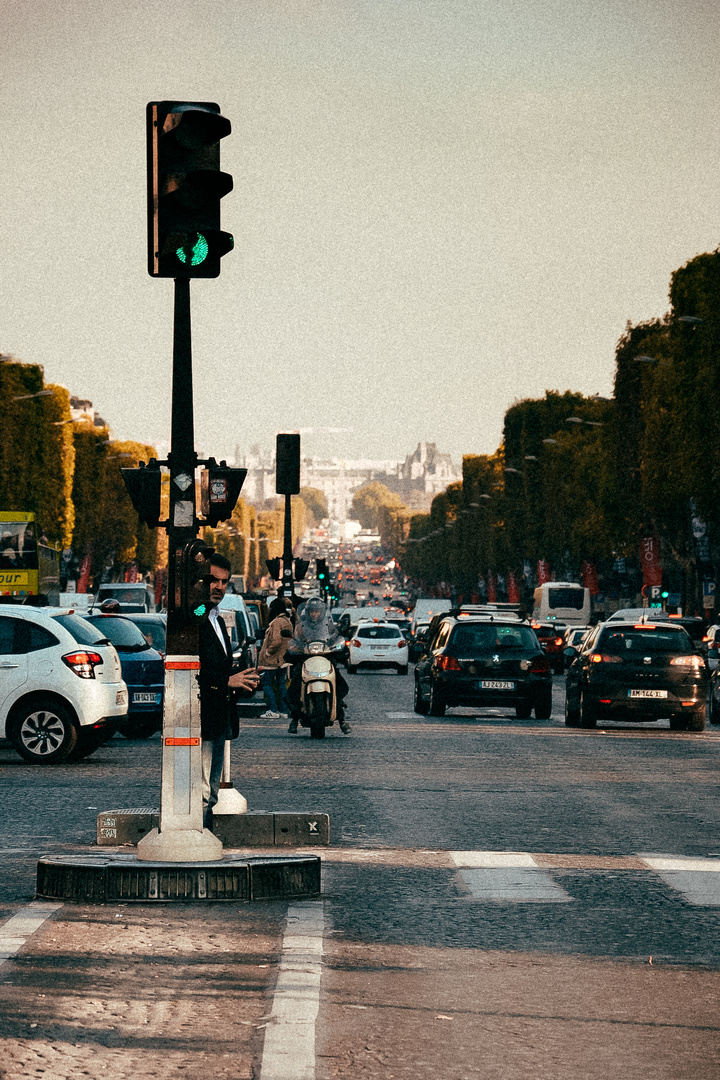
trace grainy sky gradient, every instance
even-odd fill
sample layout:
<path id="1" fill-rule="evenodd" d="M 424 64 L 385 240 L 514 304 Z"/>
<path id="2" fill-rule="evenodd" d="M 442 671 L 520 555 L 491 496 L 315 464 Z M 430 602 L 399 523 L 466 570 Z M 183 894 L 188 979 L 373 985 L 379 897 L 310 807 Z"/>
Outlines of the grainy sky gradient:
<path id="1" fill-rule="evenodd" d="M 219 457 L 257 441 L 272 446 L 275 430 L 316 425 L 354 428 L 350 434 L 304 436 L 304 451 L 346 457 L 401 457 L 423 438 L 453 453 L 494 451 L 500 439 L 504 411 L 517 398 L 540 395 L 547 389 L 611 392 L 614 346 L 626 323 L 663 314 L 671 270 L 720 243 L 720 5 L 692 0 L 201 0 L 98 2 L 80 0 L 0 0 L 2 243 L 0 349 L 45 366 L 46 378 L 92 399 L 118 437 L 155 441 L 169 438 L 173 283 L 149 279 L 146 269 L 144 105 L 154 99 L 216 100 L 234 127 L 222 146 L 223 168 L 234 175 L 235 191 L 223 201 L 223 225 L 237 240 L 219 279 L 192 285 L 197 447 Z"/>

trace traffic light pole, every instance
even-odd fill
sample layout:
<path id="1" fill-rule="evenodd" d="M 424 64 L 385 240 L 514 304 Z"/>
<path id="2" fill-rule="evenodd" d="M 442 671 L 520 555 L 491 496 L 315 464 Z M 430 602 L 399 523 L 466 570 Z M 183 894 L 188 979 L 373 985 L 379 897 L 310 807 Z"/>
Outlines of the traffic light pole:
<path id="1" fill-rule="evenodd" d="M 292 598 L 294 592 L 292 538 L 291 495 L 285 494 L 284 521 L 283 573 L 282 585 L 283 591 L 283 596 Z"/>
<path id="2" fill-rule="evenodd" d="M 168 527 L 168 621 L 164 703 L 161 805 L 159 826 L 138 842 L 137 859 L 169 862 L 210 861 L 222 858 L 222 844 L 203 824 L 200 705 L 197 678 L 199 670 L 199 625 L 186 620 L 179 599 L 183 547 L 196 536 L 195 470 L 197 461 L 194 445 L 190 292 L 190 279 L 175 278 L 171 449 L 169 457 L 170 475 L 170 499 Z"/>

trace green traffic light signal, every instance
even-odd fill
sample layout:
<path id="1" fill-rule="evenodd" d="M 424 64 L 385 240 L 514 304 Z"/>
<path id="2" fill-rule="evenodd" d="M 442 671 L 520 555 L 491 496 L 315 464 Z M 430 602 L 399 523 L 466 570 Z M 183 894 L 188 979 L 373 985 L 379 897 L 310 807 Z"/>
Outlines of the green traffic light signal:
<path id="1" fill-rule="evenodd" d="M 209 250 L 209 245 L 206 237 L 202 233 L 197 233 L 196 238 L 192 245 L 188 242 L 176 250 L 176 254 L 181 263 L 193 266 L 200 265 L 207 257 Z"/>
<path id="2" fill-rule="evenodd" d="M 669 592 L 665 590 L 661 592 L 661 597 L 666 600 L 669 596 Z"/>

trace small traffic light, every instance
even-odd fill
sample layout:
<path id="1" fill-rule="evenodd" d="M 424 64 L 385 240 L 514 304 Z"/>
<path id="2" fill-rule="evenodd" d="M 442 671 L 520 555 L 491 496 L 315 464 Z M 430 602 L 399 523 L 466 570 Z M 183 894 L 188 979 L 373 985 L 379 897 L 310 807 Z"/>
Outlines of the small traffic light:
<path id="1" fill-rule="evenodd" d="M 138 468 L 121 468 L 121 473 L 129 496 L 140 521 L 152 528 L 158 527 L 161 509 L 161 472 L 156 459 L 151 459 L 147 466 L 144 462 L 140 462 Z"/>
<path id="2" fill-rule="evenodd" d="M 219 466 L 212 457 L 201 473 L 201 511 L 205 518 L 207 526 L 214 527 L 220 522 L 230 519 L 248 471 L 227 467 L 226 462 L 222 460 Z"/>
<path id="3" fill-rule="evenodd" d="M 316 575 L 319 582 L 324 586 L 327 581 L 328 572 L 326 560 L 318 558 L 316 561 Z"/>
<path id="4" fill-rule="evenodd" d="M 272 577 L 276 581 L 281 579 L 281 559 L 279 558 L 270 558 L 266 559 L 266 563 L 268 570 Z"/>
<path id="5" fill-rule="evenodd" d="M 278 433 L 276 440 L 276 493 L 288 495 L 298 494 L 300 490 L 300 435 L 293 433 Z"/>
<path id="6" fill-rule="evenodd" d="M 309 561 L 301 558 L 296 558 L 294 561 L 294 580 L 299 581 L 303 580 L 309 567 Z"/>
<path id="7" fill-rule="evenodd" d="M 184 617 L 189 620 L 201 619 L 208 611 L 210 604 L 210 577 L 211 573 L 210 558 L 214 553 L 214 549 L 205 545 L 203 541 L 196 539 L 183 545 L 176 553 L 180 565 L 176 567 L 176 602 Z"/>
<path id="8" fill-rule="evenodd" d="M 148 196 L 148 270 L 152 277 L 210 278 L 220 275 L 220 258 L 233 248 L 233 235 L 220 230 L 220 199 L 233 188 L 232 176 L 220 171 L 220 140 L 231 133 L 230 121 L 221 116 L 219 105 L 209 102 L 158 101 L 148 103 L 146 112 Z"/>

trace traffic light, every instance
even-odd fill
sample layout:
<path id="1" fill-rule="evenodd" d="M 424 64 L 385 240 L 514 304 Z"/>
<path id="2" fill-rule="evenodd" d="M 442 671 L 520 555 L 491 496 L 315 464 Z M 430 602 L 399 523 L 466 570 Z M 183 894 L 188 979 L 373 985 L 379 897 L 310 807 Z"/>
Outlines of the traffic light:
<path id="1" fill-rule="evenodd" d="M 201 473 L 201 511 L 206 520 L 205 524 L 213 528 L 220 522 L 230 519 L 248 470 L 227 467 L 226 462 L 222 460 L 219 466 L 212 457 Z"/>
<path id="2" fill-rule="evenodd" d="M 220 258 L 233 248 L 233 236 L 220 230 L 220 201 L 233 187 L 232 176 L 220 171 L 220 140 L 231 133 L 231 123 L 220 114 L 219 105 L 209 102 L 158 101 L 147 104 L 148 246 L 148 270 L 152 277 L 212 278 L 220 274 Z"/>
<path id="3" fill-rule="evenodd" d="M 268 558 L 266 561 L 267 568 L 273 579 L 277 581 L 281 579 L 281 571 L 280 567 L 281 563 L 281 558 Z"/>
<path id="4" fill-rule="evenodd" d="M 161 509 L 161 472 L 156 459 L 151 459 L 147 466 L 144 462 L 140 462 L 137 468 L 121 468 L 121 473 L 129 496 L 140 521 L 152 528 L 158 527 Z"/>
<path id="5" fill-rule="evenodd" d="M 176 563 L 176 605 L 187 620 L 196 620 L 202 618 L 208 611 L 210 603 L 210 577 L 211 573 L 210 558 L 214 553 L 214 549 L 206 545 L 203 541 L 196 539 L 185 544 L 177 550 L 176 557 L 179 567 Z"/>
<path id="6" fill-rule="evenodd" d="M 316 575 L 318 581 L 323 588 L 326 586 L 328 578 L 327 560 L 318 558 L 316 561 Z"/>
<path id="7" fill-rule="evenodd" d="M 276 493 L 287 495 L 299 494 L 300 489 L 300 435 L 292 433 L 278 433 L 276 440 Z"/>
<path id="8" fill-rule="evenodd" d="M 309 567 L 309 561 L 301 558 L 296 558 L 294 561 L 294 580 L 299 581 L 303 580 Z"/>

